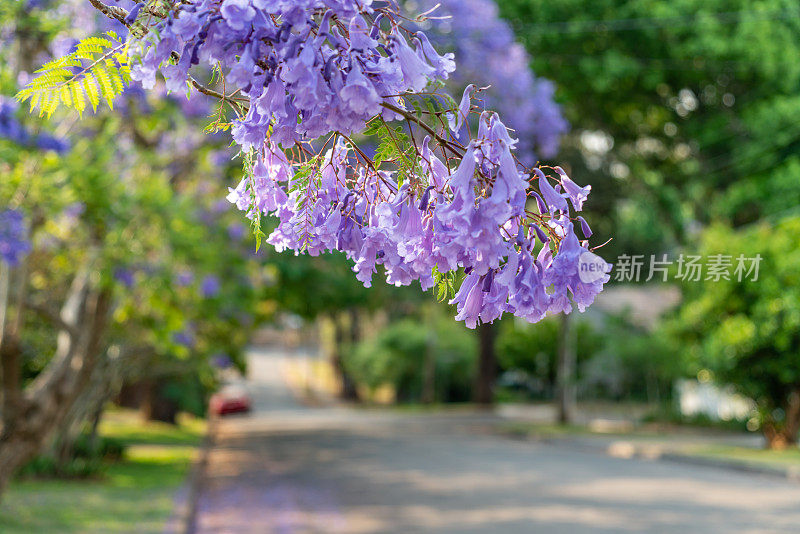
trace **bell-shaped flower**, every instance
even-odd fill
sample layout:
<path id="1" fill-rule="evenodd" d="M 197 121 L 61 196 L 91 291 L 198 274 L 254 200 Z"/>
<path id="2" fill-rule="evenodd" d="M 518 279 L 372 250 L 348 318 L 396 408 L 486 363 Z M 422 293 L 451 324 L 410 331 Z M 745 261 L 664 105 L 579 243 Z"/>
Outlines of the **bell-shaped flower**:
<path id="1" fill-rule="evenodd" d="M 423 32 L 419 32 L 415 35 L 421 45 L 421 51 L 428 62 L 432 65 L 435 70 L 434 75 L 439 78 L 447 79 L 450 73 L 455 71 L 456 66 L 453 53 L 447 53 L 440 55 L 431 44 L 427 36 Z"/>
<path id="2" fill-rule="evenodd" d="M 362 115 L 368 115 L 372 116 L 378 113 L 381 100 L 382 100 L 376 91 L 374 86 L 364 75 L 356 60 L 348 72 L 345 86 L 339 90 L 339 95 L 343 102 L 355 113 Z"/>
<path id="3" fill-rule="evenodd" d="M 509 309 L 517 316 L 531 322 L 538 322 L 546 315 L 551 303 L 551 297 L 545 290 L 538 264 L 531 258 L 530 254 L 526 249 L 522 249 L 518 254 L 519 270 L 513 281 L 513 288 L 510 292 L 509 301 Z"/>
<path id="4" fill-rule="evenodd" d="M 433 77 L 435 73 L 435 69 L 426 62 L 421 59 L 401 35 L 397 34 L 393 36 L 391 50 L 399 63 L 406 86 L 413 91 L 419 92 L 427 86 L 429 79 Z"/>
<path id="5" fill-rule="evenodd" d="M 365 53 L 377 46 L 377 42 L 370 34 L 370 29 L 362 17 L 359 15 L 352 18 L 350 22 L 348 33 L 350 38 L 350 51 L 353 52 Z"/>
<path id="6" fill-rule="evenodd" d="M 534 172 L 538 179 L 537 182 L 542 195 L 549 208 L 551 215 L 556 209 L 565 212 L 568 210 L 568 205 L 566 201 L 554 188 L 549 182 L 547 178 L 541 170 L 535 167 Z"/>
<path id="7" fill-rule="evenodd" d="M 483 307 L 480 314 L 481 323 L 490 323 L 502 316 L 504 312 L 509 311 L 508 300 L 515 279 L 518 271 L 518 255 L 515 253 L 510 253 L 507 261 L 500 271 L 492 277 L 487 276 L 484 280 L 484 294 Z M 488 288 L 486 286 L 487 279 L 489 281 Z"/>
<path id="8" fill-rule="evenodd" d="M 249 0 L 224 0 L 220 8 L 220 13 L 229 27 L 235 30 L 244 30 L 254 18 L 256 13 Z"/>
<path id="9" fill-rule="evenodd" d="M 463 91 L 462 98 L 456 111 L 448 114 L 448 125 L 451 131 L 456 135 L 460 131 L 462 124 L 468 123 L 467 122 L 471 105 L 471 95 L 477 87 L 473 84 L 469 84 Z"/>
<path id="10" fill-rule="evenodd" d="M 423 140 L 420 153 L 420 164 L 423 170 L 426 174 L 428 178 L 428 183 L 434 187 L 437 191 L 441 191 L 444 187 L 449 177 L 449 172 L 447 168 L 437 156 L 435 156 L 429 146 L 430 141 L 430 137 L 426 136 Z"/>
<path id="11" fill-rule="evenodd" d="M 576 211 L 582 211 L 583 203 L 586 201 L 591 190 L 591 184 L 584 187 L 579 186 L 569 178 L 562 168 L 557 166 L 555 169 L 560 176 L 561 182 Z"/>
<path id="12" fill-rule="evenodd" d="M 459 290 L 449 304 L 456 304 L 457 313 L 456 320 L 465 321 L 466 326 L 473 330 L 477 325 L 483 305 L 484 294 L 483 290 L 482 277 L 473 271 L 464 280 Z"/>

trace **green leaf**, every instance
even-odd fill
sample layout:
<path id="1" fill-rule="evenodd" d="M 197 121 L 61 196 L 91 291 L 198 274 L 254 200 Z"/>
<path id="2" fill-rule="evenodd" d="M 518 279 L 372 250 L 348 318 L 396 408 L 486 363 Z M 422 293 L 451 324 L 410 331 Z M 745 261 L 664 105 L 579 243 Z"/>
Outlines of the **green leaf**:
<path id="1" fill-rule="evenodd" d="M 36 71 L 37 76 L 15 96 L 19 102 L 29 101 L 31 113 L 38 106 L 40 116 L 45 115 L 49 117 L 61 106 L 72 107 L 81 115 L 86 106 L 87 97 L 95 111 L 102 100 L 113 108 L 113 101 L 124 89 L 130 79 L 126 44 L 111 30 L 106 34 L 109 38 L 96 36 L 86 38 L 79 42 L 74 52 L 46 63 Z"/>

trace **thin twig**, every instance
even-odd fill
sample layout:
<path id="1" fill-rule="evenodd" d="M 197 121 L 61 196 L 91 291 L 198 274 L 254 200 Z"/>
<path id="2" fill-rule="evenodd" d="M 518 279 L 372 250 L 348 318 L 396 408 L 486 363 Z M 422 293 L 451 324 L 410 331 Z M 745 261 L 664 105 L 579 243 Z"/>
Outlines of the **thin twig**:
<path id="1" fill-rule="evenodd" d="M 381 106 L 392 111 L 417 124 L 436 139 L 440 144 L 446 147 L 455 154 L 460 157 L 464 156 L 463 148 L 452 144 L 451 142 L 441 136 L 432 128 L 417 118 L 414 114 L 410 113 L 403 109 L 392 104 L 391 104 L 382 101 Z"/>

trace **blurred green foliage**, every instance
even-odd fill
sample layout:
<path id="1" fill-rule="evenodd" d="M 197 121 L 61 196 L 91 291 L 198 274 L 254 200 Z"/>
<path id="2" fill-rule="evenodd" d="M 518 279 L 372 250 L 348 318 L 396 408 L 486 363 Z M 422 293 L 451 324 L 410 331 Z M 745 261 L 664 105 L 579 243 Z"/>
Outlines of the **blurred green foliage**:
<path id="1" fill-rule="evenodd" d="M 115 437 L 101 436 L 92 436 L 88 433 L 82 433 L 75 441 L 69 458 L 65 461 L 59 461 L 51 453 L 40 455 L 29 462 L 18 472 L 18 476 L 23 478 L 27 477 L 48 478 L 52 477 L 65 478 L 82 478 L 100 475 L 107 463 L 120 460 L 123 456 L 127 446 L 125 442 Z"/>
<path id="2" fill-rule="evenodd" d="M 684 363 L 678 347 L 668 341 L 660 331 L 652 332 L 635 326 L 627 315 L 610 315 L 592 320 L 578 316 L 572 318 L 577 363 L 576 378 L 580 398 L 660 402 L 671 400 L 673 380 L 684 376 Z M 496 345 L 500 367 L 503 371 L 522 372 L 513 387 L 526 390 L 529 398 L 550 399 L 556 394 L 557 358 L 561 321 L 557 318 L 549 318 L 533 326 L 520 321 L 503 321 Z"/>
<path id="3" fill-rule="evenodd" d="M 394 321 L 374 337 L 361 342 L 345 355 L 344 365 L 351 377 L 357 384 L 370 390 L 374 390 L 381 386 L 391 386 L 399 402 L 417 402 L 422 400 L 426 367 L 432 362 L 433 379 L 435 400 L 441 402 L 463 402 L 469 400 L 475 369 L 477 342 L 474 334 L 448 316 L 441 316 L 425 320 L 408 318 Z"/>
<path id="4" fill-rule="evenodd" d="M 796 2 L 789 0 L 504 0 L 498 4 L 502 13 L 531 54 L 534 71 L 557 82 L 557 95 L 574 129 L 558 159 L 569 165 L 577 182 L 593 184 L 592 199 L 587 205 L 596 235 L 615 239 L 604 251 L 610 258 L 623 253 L 654 253 L 685 241 L 692 226 L 720 218 L 737 226 L 795 207 L 800 203 L 800 181 L 796 180 L 800 142 L 800 66 L 795 59 L 800 51 L 800 24 Z"/>
<path id="5" fill-rule="evenodd" d="M 706 255 L 716 254 L 733 255 L 734 263 L 739 253 L 748 258 L 761 257 L 757 281 L 750 274 L 742 283 L 734 276 L 727 280 L 686 283 L 684 289 L 686 302 L 668 330 L 686 345 L 692 372 L 708 369 L 717 381 L 734 385 L 739 392 L 755 400 L 758 405 L 762 424 L 784 426 L 788 400 L 791 393 L 800 390 L 800 217 L 790 217 L 774 222 L 766 221 L 738 232 L 721 225 L 712 226 L 703 236 L 701 252 Z"/>
<path id="6" fill-rule="evenodd" d="M 534 325 L 522 321 L 508 320 L 502 321 L 496 344 L 499 367 L 505 371 L 522 371 L 529 382 L 524 385 L 532 397 L 542 399 L 551 399 L 555 393 L 557 366 L 557 355 L 561 322 L 559 318 L 548 318 Z M 578 320 L 575 325 L 576 356 L 579 368 L 596 354 L 600 348 L 601 336 L 589 322 Z"/>

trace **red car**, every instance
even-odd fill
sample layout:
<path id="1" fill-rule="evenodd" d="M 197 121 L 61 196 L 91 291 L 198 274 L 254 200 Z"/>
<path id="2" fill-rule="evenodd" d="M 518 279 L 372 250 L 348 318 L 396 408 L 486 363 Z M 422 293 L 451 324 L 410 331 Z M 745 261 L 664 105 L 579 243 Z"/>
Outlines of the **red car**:
<path id="1" fill-rule="evenodd" d="M 241 384 L 228 384 L 212 395 L 209 402 L 209 409 L 211 414 L 220 415 L 249 412 L 251 408 L 251 400 L 249 395 L 245 386 Z"/>

